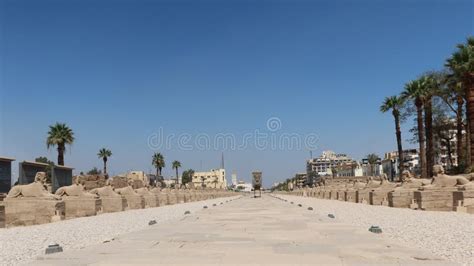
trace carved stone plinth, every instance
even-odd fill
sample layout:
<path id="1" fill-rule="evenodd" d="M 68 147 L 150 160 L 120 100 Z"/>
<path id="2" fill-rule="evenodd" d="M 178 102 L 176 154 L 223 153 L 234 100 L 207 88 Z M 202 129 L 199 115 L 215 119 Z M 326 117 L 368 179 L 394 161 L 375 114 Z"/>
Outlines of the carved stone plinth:
<path id="1" fill-rule="evenodd" d="M 144 200 L 145 204 L 145 208 L 151 208 L 159 206 L 158 201 L 156 196 L 151 193 L 147 194 L 142 196 Z"/>
<path id="2" fill-rule="evenodd" d="M 177 192 L 176 193 L 177 199 L 177 203 L 185 203 L 186 201 L 186 197 L 184 193 L 180 191 L 179 191 Z"/>
<path id="3" fill-rule="evenodd" d="M 65 219 L 65 204 L 63 201 L 37 198 L 6 198 L 3 202 L 5 210 L 5 227 L 21 226 L 25 226 L 43 224 L 63 220 Z"/>
<path id="4" fill-rule="evenodd" d="M 145 208 L 145 198 L 139 195 L 132 195 L 128 194 L 126 195 L 122 195 L 122 197 L 126 199 L 127 205 L 126 210 L 135 209 L 141 209 Z"/>
<path id="5" fill-rule="evenodd" d="M 157 198 L 158 202 L 158 206 L 164 206 L 168 205 L 168 198 L 167 194 L 163 192 L 158 192 L 160 193 L 156 193 Z"/>
<path id="6" fill-rule="evenodd" d="M 332 189 L 330 192 L 330 196 L 329 199 L 336 200 L 337 200 L 338 194 L 337 196 L 338 191 L 336 189 Z"/>
<path id="7" fill-rule="evenodd" d="M 168 199 L 168 204 L 171 205 L 177 204 L 179 202 L 178 199 L 177 194 L 173 192 L 169 192 L 167 193 Z"/>
<path id="8" fill-rule="evenodd" d="M 438 189 L 431 189 L 415 191 L 414 196 L 415 203 L 418 205 L 418 209 L 422 210 L 433 211 L 454 211 L 453 198 L 453 192 L 458 190 L 455 188 L 440 188 Z"/>
<path id="9" fill-rule="evenodd" d="M 195 191 L 191 191 L 189 192 L 190 196 L 190 201 L 193 202 L 197 201 L 198 199 L 197 200 L 197 195 Z"/>
<path id="10" fill-rule="evenodd" d="M 127 201 L 125 198 L 118 196 L 120 197 L 101 197 L 102 205 L 102 210 L 105 214 L 106 213 L 118 212 L 126 210 L 127 206 Z"/>
<path id="11" fill-rule="evenodd" d="M 5 226 L 5 206 L 1 205 L 0 206 L 0 228 L 4 228 Z"/>
<path id="12" fill-rule="evenodd" d="M 469 189 L 471 190 L 457 191 L 453 192 L 453 203 L 455 207 L 455 211 L 467 213 L 474 214 L 474 189 Z"/>
<path id="13" fill-rule="evenodd" d="M 358 203 L 369 204 L 370 192 L 373 189 L 360 189 L 356 191 L 356 202 Z"/>
<path id="14" fill-rule="evenodd" d="M 401 208 L 411 208 L 411 206 L 414 200 L 414 191 L 416 191 L 416 189 L 395 189 L 395 190 L 388 193 L 388 199 L 389 205 L 390 207 Z"/>
<path id="15" fill-rule="evenodd" d="M 337 193 L 337 200 L 341 201 L 345 201 L 345 191 L 343 190 L 338 190 Z"/>
<path id="16" fill-rule="evenodd" d="M 345 196 L 345 201 L 349 202 L 353 202 L 356 203 L 357 201 L 357 191 L 355 190 L 348 190 L 344 192 Z"/>
<path id="17" fill-rule="evenodd" d="M 100 199 L 85 197 L 65 196 L 62 198 L 65 204 L 65 218 L 70 219 L 89 216 L 94 216 L 102 212 L 102 205 Z"/>
<path id="18" fill-rule="evenodd" d="M 374 189 L 373 191 L 369 192 L 369 201 L 370 205 L 376 205 L 389 206 L 388 197 L 388 193 L 392 191 L 394 189 Z"/>

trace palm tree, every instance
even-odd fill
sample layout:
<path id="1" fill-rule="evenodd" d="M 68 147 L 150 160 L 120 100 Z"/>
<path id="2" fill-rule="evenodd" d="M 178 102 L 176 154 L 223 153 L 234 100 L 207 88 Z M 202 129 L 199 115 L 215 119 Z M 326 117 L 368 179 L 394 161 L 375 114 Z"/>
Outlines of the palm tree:
<path id="1" fill-rule="evenodd" d="M 424 97 L 423 95 L 424 103 L 425 122 L 426 144 L 427 174 L 429 177 L 433 176 L 433 168 L 435 160 L 435 151 L 433 133 L 433 97 L 441 94 L 442 81 L 443 77 L 441 72 L 432 72 L 422 77 L 423 83 L 425 85 L 424 90 Z"/>
<path id="2" fill-rule="evenodd" d="M 64 165 L 64 153 L 66 149 L 66 145 L 72 145 L 74 141 L 74 134 L 72 130 L 64 123 L 57 123 L 49 127 L 49 130 L 46 142 L 47 148 L 49 148 L 52 146 L 57 146 L 58 156 L 58 165 Z"/>
<path id="3" fill-rule="evenodd" d="M 375 169 L 374 167 L 380 159 L 379 156 L 373 153 L 368 155 L 367 156 L 367 160 L 370 166 L 371 174 L 373 176 L 375 171 L 373 170 Z"/>
<path id="4" fill-rule="evenodd" d="M 402 98 L 406 100 L 410 99 L 413 100 L 416 108 L 417 116 L 417 125 L 419 148 L 420 154 L 420 158 L 421 178 L 425 178 L 427 177 L 425 141 L 425 134 L 423 120 L 423 102 L 425 93 L 424 91 L 426 86 L 424 83 L 427 81 L 424 79 L 419 79 L 411 81 L 405 85 L 405 89 L 402 93 Z"/>
<path id="5" fill-rule="evenodd" d="M 181 167 L 181 163 L 178 161 L 176 160 L 172 162 L 172 168 L 176 170 L 176 184 L 179 184 L 179 180 L 178 169 L 179 168 Z"/>
<path id="6" fill-rule="evenodd" d="M 397 96 L 386 97 L 380 109 L 381 112 L 384 113 L 389 112 L 387 111 L 392 110 L 392 114 L 394 118 L 395 124 L 396 135 L 398 152 L 398 157 L 399 163 L 398 167 L 399 177 L 403 171 L 403 157 L 402 138 L 400 125 L 401 115 L 400 110 L 403 106 L 404 102 L 404 98 Z"/>
<path id="7" fill-rule="evenodd" d="M 97 155 L 98 157 L 103 159 L 103 163 L 104 163 L 103 169 L 104 175 L 107 175 L 107 162 L 108 158 L 112 156 L 112 152 L 109 149 L 103 148 L 101 149 L 100 149 L 98 154 Z"/>
<path id="8" fill-rule="evenodd" d="M 156 168 L 157 172 L 157 179 L 161 177 L 161 172 L 163 167 L 164 168 L 165 167 L 165 163 L 163 155 L 160 153 L 155 153 L 152 158 L 152 163 L 155 168 Z"/>
<path id="9" fill-rule="evenodd" d="M 474 166 L 474 35 L 467 38 L 466 44 L 461 44 L 457 45 L 457 50 L 447 61 L 446 66 L 452 71 L 452 75 L 462 84 L 464 91 L 464 95 L 466 102 L 467 131 L 467 136 L 468 140 L 467 143 L 470 147 L 467 153 L 468 157 L 467 163 Z"/>
<path id="10" fill-rule="evenodd" d="M 442 89 L 439 95 L 444 101 L 447 105 L 454 113 L 456 117 L 456 151 L 458 159 L 458 165 L 466 165 L 464 153 L 463 132 L 465 128 L 465 124 L 463 120 L 464 108 L 464 92 L 462 85 L 453 74 L 445 73 L 443 82 L 445 86 Z M 457 106 L 453 107 L 454 102 Z"/>

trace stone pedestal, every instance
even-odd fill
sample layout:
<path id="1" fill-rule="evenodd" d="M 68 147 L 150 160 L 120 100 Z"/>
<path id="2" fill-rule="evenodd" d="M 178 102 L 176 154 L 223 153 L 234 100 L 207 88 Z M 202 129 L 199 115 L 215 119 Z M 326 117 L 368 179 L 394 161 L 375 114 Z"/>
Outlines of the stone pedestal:
<path id="1" fill-rule="evenodd" d="M 178 199 L 177 194 L 172 192 L 168 192 L 167 194 L 168 198 L 168 201 L 169 205 L 173 205 L 178 203 L 179 202 Z"/>
<path id="2" fill-rule="evenodd" d="M 394 189 L 392 188 L 388 189 L 376 189 L 370 192 L 369 193 L 369 201 L 370 205 L 376 205 L 389 206 L 388 197 L 388 193 L 392 191 Z"/>
<path id="3" fill-rule="evenodd" d="M 159 192 L 155 194 L 157 198 L 158 204 L 158 206 L 164 206 L 168 205 L 168 199 L 167 195 L 163 192 Z"/>
<path id="4" fill-rule="evenodd" d="M 334 189 L 333 188 L 330 192 L 330 196 L 329 199 L 336 200 L 337 200 L 338 196 L 338 190 Z"/>
<path id="5" fill-rule="evenodd" d="M 89 216 L 94 216 L 102 212 L 101 200 L 96 198 L 67 196 L 65 196 L 62 198 L 65 204 L 65 218 L 70 219 Z"/>
<path id="6" fill-rule="evenodd" d="M 0 228 L 4 228 L 5 226 L 5 206 L 1 205 L 0 206 Z"/>
<path id="7" fill-rule="evenodd" d="M 125 199 L 120 196 L 118 197 L 101 197 L 102 205 L 102 210 L 105 214 L 106 213 L 118 212 L 126 210 L 127 204 L 127 200 Z"/>
<path id="8" fill-rule="evenodd" d="M 176 192 L 177 199 L 177 203 L 182 204 L 180 203 L 184 203 L 186 202 L 186 198 L 184 193 L 180 191 L 178 192 Z"/>
<path id="9" fill-rule="evenodd" d="M 43 224 L 63 220 L 65 219 L 65 205 L 64 201 L 46 199 L 36 198 L 8 198 L 3 201 L 3 203 L 5 210 L 5 227 L 21 226 L 25 226 Z"/>
<path id="10" fill-rule="evenodd" d="M 414 192 L 414 198 L 415 202 L 418 206 L 418 209 L 422 210 L 433 211 L 454 211 L 453 198 L 453 192 L 458 190 L 455 188 L 436 188 L 434 189 L 419 190 Z"/>
<path id="11" fill-rule="evenodd" d="M 157 198 L 152 193 L 148 193 L 150 194 L 140 195 L 143 197 L 145 204 L 145 208 L 151 208 L 159 206 L 157 202 Z"/>
<path id="12" fill-rule="evenodd" d="M 470 189 L 470 190 L 457 191 L 453 192 L 453 198 L 454 210 L 458 212 L 462 212 L 467 213 L 474 214 L 474 189 Z"/>
<path id="13" fill-rule="evenodd" d="M 353 202 L 356 203 L 357 201 L 357 191 L 355 190 L 348 190 L 344 192 L 345 196 L 345 201 L 349 202 Z"/>
<path id="14" fill-rule="evenodd" d="M 416 191 L 416 189 L 395 189 L 395 190 L 388 193 L 388 199 L 389 205 L 390 207 L 401 208 L 411 208 L 414 201 L 414 191 Z"/>
<path id="15" fill-rule="evenodd" d="M 133 195 L 122 195 L 122 197 L 126 199 L 127 205 L 127 206 L 126 210 L 135 209 L 141 209 L 145 208 L 145 201 L 143 197 L 138 195 Z"/>
<path id="16" fill-rule="evenodd" d="M 337 200 L 341 201 L 345 201 L 345 191 L 342 190 L 338 190 L 337 193 Z"/>
<path id="17" fill-rule="evenodd" d="M 358 203 L 369 204 L 370 194 L 370 192 L 373 190 L 371 189 L 360 189 L 356 191 L 356 202 Z"/>

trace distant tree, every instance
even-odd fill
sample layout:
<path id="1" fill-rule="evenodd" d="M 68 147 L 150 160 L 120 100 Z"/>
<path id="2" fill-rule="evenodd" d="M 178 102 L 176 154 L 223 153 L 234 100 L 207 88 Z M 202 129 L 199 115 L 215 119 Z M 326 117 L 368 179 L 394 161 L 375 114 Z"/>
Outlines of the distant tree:
<path id="1" fill-rule="evenodd" d="M 154 167 L 155 167 L 157 172 L 156 171 L 157 178 L 161 178 L 162 176 L 161 174 L 162 170 L 165 166 L 164 156 L 160 153 L 155 153 L 152 158 L 152 163 Z"/>
<path id="2" fill-rule="evenodd" d="M 391 110 L 392 114 L 394 118 L 396 135 L 399 164 L 398 167 L 400 175 L 403 171 L 403 156 L 402 139 L 400 123 L 401 123 L 401 113 L 400 111 L 404 104 L 403 98 L 396 96 L 386 97 L 380 108 L 381 113 L 385 113 Z"/>
<path id="3" fill-rule="evenodd" d="M 466 43 L 460 44 L 457 45 L 457 49 L 447 61 L 446 66 L 450 69 L 452 78 L 456 80 L 456 83 L 462 86 L 463 94 L 466 104 L 467 130 L 467 143 L 468 149 L 466 162 L 469 166 L 474 165 L 474 137 L 470 137 L 474 135 L 474 36 L 468 36 Z"/>
<path id="4" fill-rule="evenodd" d="M 57 123 L 49 127 L 50 128 L 48 134 L 46 142 L 48 149 L 52 146 L 57 146 L 58 156 L 58 165 L 64 165 L 64 153 L 66 149 L 66 145 L 72 145 L 74 141 L 74 134 L 72 130 L 64 123 Z"/>
<path id="5" fill-rule="evenodd" d="M 176 184 L 179 184 L 179 175 L 178 170 L 181 166 L 181 163 L 178 161 L 176 160 L 172 162 L 172 168 L 175 169 L 176 173 Z"/>
<path id="6" fill-rule="evenodd" d="M 102 174 L 101 170 L 100 170 L 96 167 L 93 168 L 86 173 L 89 175 L 98 175 Z"/>
<path id="7" fill-rule="evenodd" d="M 405 85 L 405 89 L 402 93 L 403 100 L 413 100 L 415 107 L 416 105 L 417 121 L 417 129 L 419 148 L 420 163 L 421 173 L 421 178 L 427 178 L 427 166 L 426 151 L 425 140 L 426 140 L 424 127 L 423 114 L 424 99 L 427 79 L 423 78 L 411 81 Z"/>
<path id="8" fill-rule="evenodd" d="M 56 164 L 52 161 L 51 161 L 46 157 L 41 156 L 36 158 L 35 157 L 35 162 L 43 163 L 48 164 L 48 167 L 46 169 L 47 179 L 50 183 L 51 181 L 53 168 L 55 165 Z"/>
<path id="9" fill-rule="evenodd" d="M 182 184 L 186 184 L 192 182 L 192 176 L 193 176 L 195 171 L 193 169 L 190 169 L 183 171 L 182 176 Z"/>
<path id="10" fill-rule="evenodd" d="M 107 175 L 107 164 L 108 158 L 112 156 L 112 152 L 109 149 L 103 148 L 101 149 L 100 149 L 97 155 L 100 159 L 101 157 L 103 161 L 103 171 L 104 175 Z"/>
<path id="11" fill-rule="evenodd" d="M 380 159 L 381 158 L 377 155 L 373 153 L 367 155 L 367 160 L 370 166 L 371 174 L 371 176 L 374 176 L 375 172 L 375 167 L 377 163 Z"/>

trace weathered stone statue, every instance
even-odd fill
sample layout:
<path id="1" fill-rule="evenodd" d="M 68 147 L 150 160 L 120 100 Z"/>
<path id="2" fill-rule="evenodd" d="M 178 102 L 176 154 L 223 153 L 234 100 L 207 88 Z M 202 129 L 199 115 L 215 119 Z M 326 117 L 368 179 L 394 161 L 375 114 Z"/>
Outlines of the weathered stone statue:
<path id="1" fill-rule="evenodd" d="M 388 201 L 390 207 L 403 208 L 418 208 L 418 206 L 414 201 L 414 192 L 423 185 L 427 185 L 431 183 L 431 180 L 427 179 L 422 179 L 413 177 L 409 170 L 404 170 L 400 176 L 401 182 L 398 186 L 388 193 Z"/>
<path id="2" fill-rule="evenodd" d="M 129 185 L 129 186 L 121 188 L 115 189 L 115 191 L 127 200 L 127 209 L 140 209 L 145 208 L 145 201 L 143 197 L 134 191 L 134 189 Z"/>
<path id="3" fill-rule="evenodd" d="M 69 186 L 60 187 L 56 192 L 55 195 L 62 197 L 64 196 L 85 197 L 94 198 L 98 198 L 98 196 L 90 193 L 85 190 L 84 186 L 80 183 L 79 179 L 75 179 L 75 183 Z"/>
<path id="4" fill-rule="evenodd" d="M 60 200 L 60 197 L 52 194 L 47 191 L 45 187 L 46 177 L 46 172 L 37 172 L 33 183 L 25 185 L 17 185 L 11 188 L 11 189 L 7 195 L 7 198 L 20 198 L 25 197 L 36 198 L 53 199 Z"/>
<path id="5" fill-rule="evenodd" d="M 431 182 L 432 181 L 428 179 L 414 178 L 412 174 L 408 170 L 404 170 L 401 175 L 401 179 L 402 183 L 395 189 L 402 188 L 418 188 L 424 185 L 429 185 Z"/>
<path id="6" fill-rule="evenodd" d="M 150 191 L 148 187 L 146 186 L 134 190 L 136 193 L 144 198 L 145 202 L 145 207 L 155 207 L 159 206 L 158 199 L 156 195 Z"/>
<path id="7" fill-rule="evenodd" d="M 65 203 L 65 215 L 67 219 L 96 215 L 102 211 L 102 203 L 98 195 L 92 194 L 86 191 L 82 185 L 79 179 L 75 179 L 75 183 L 69 186 L 60 187 L 55 194 L 60 197 Z"/>
<path id="8" fill-rule="evenodd" d="M 462 176 L 450 176 L 445 174 L 444 169 L 441 165 L 434 165 L 433 170 L 434 176 L 431 184 L 422 186 L 418 190 L 414 192 L 414 199 L 419 209 L 437 211 L 451 211 L 455 210 L 456 204 L 453 195 L 458 189 L 469 185 L 469 180 Z"/>
<path id="9" fill-rule="evenodd" d="M 5 224 L 7 227 L 16 226 L 31 225 L 49 223 L 65 219 L 65 203 L 61 201 L 59 196 L 54 195 L 48 192 L 45 187 L 46 176 L 46 172 L 37 172 L 33 183 L 26 185 L 18 185 L 13 187 L 9 192 L 3 203 L 5 207 Z"/>
<path id="10" fill-rule="evenodd" d="M 369 203 L 372 205 L 380 205 L 387 206 L 389 205 L 388 198 L 388 193 L 394 189 L 397 185 L 396 183 L 389 182 L 386 174 L 381 175 L 381 181 L 379 186 L 371 191 L 369 193 Z"/>
<path id="11" fill-rule="evenodd" d="M 443 166 L 439 165 L 434 165 L 433 168 L 433 182 L 429 185 L 423 186 L 422 189 L 438 188 L 445 187 L 451 187 L 464 185 L 468 185 L 469 181 L 466 177 L 462 176 L 454 176 L 446 175 Z"/>
<path id="12" fill-rule="evenodd" d="M 121 196 L 117 193 L 116 193 L 111 185 L 109 180 L 107 180 L 105 186 L 98 188 L 93 189 L 89 192 L 92 194 L 99 196 L 102 202 L 102 210 L 107 213 L 114 212 L 124 211 L 127 207 L 127 203 L 126 199 Z"/>

